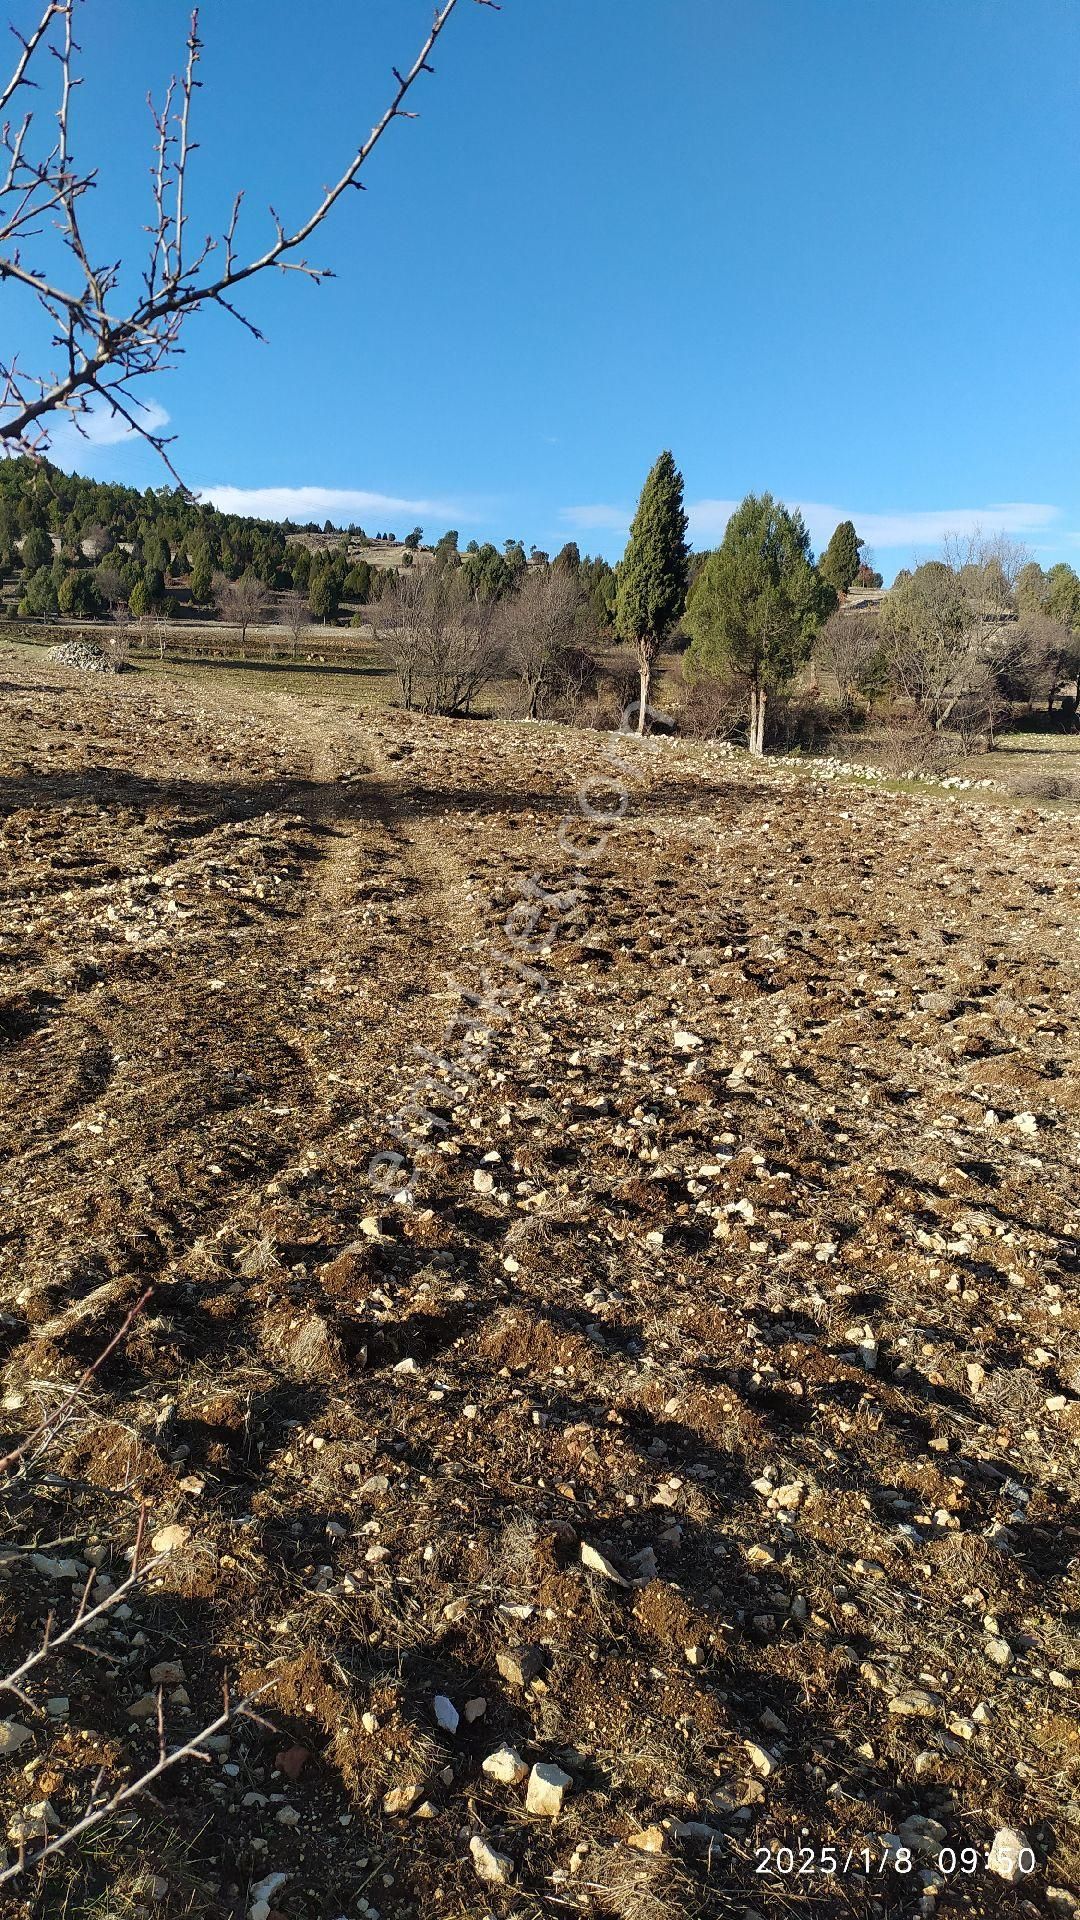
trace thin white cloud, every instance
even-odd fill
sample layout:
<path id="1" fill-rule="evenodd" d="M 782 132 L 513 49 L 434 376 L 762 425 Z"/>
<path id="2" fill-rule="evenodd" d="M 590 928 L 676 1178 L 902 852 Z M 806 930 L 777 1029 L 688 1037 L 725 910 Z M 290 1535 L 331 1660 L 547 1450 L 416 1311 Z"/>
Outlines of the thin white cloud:
<path id="1" fill-rule="evenodd" d="M 347 523 L 366 519 L 423 521 L 428 518 L 440 523 L 470 522 L 480 518 L 475 509 L 457 500 L 410 499 L 369 490 L 337 489 L 314 486 L 244 488 L 231 485 L 213 485 L 196 489 L 199 499 L 229 513 L 267 519 L 288 519 L 301 524 L 314 520 Z"/>
<path id="2" fill-rule="evenodd" d="M 858 534 L 874 551 L 937 548 L 949 535 L 963 537 L 980 530 L 987 537 L 1002 533 L 1019 537 L 1036 535 L 1054 527 L 1062 514 L 1056 506 L 1034 503 L 1007 503 L 982 506 L 924 510 L 866 511 L 828 503 L 796 501 L 816 547 L 823 547 L 840 521 L 852 519 Z M 691 504 L 688 511 L 692 537 L 699 543 L 720 540 L 736 501 L 706 500 Z"/>
<path id="3" fill-rule="evenodd" d="M 50 426 L 50 457 L 60 463 L 66 461 L 77 462 L 80 451 L 119 445 L 137 440 L 139 436 L 134 429 L 119 413 L 114 413 L 104 402 L 97 402 L 84 414 L 78 416 L 78 423 L 69 415 L 53 416 L 56 424 Z M 170 414 L 157 401 L 145 400 L 138 406 L 133 400 L 127 404 L 133 417 L 147 433 L 160 433 L 170 422 Z"/>
<path id="4" fill-rule="evenodd" d="M 629 526 L 633 509 L 605 504 L 592 504 L 559 509 L 559 518 L 564 524 L 584 530 L 608 529 L 616 531 L 625 531 Z"/>
<path id="5" fill-rule="evenodd" d="M 1017 502 L 940 509 L 867 511 L 823 502 L 791 501 L 803 515 L 815 547 L 823 547 L 840 521 L 852 519 L 859 535 L 875 552 L 938 548 L 948 535 L 963 537 L 979 530 L 987 536 L 1003 533 L 1024 539 L 1055 531 L 1062 516 L 1060 508 L 1044 503 Z M 690 538 L 699 548 L 719 542 L 738 501 L 722 499 L 703 499 L 687 504 Z M 624 533 L 628 530 L 633 511 L 614 505 L 597 503 L 560 510 L 560 520 L 571 526 Z"/>

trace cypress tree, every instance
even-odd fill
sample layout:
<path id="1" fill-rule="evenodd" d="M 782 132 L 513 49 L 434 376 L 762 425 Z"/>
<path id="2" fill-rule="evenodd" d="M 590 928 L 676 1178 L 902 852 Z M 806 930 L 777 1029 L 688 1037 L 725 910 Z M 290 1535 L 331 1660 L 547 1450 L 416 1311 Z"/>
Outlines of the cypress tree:
<path id="1" fill-rule="evenodd" d="M 617 571 L 615 626 L 619 637 L 634 644 L 639 655 L 640 699 L 637 732 L 643 735 L 656 657 L 663 642 L 684 608 L 687 561 L 686 533 L 687 520 L 683 507 L 683 480 L 670 451 L 662 452 L 645 481 L 623 560 Z"/>
<path id="2" fill-rule="evenodd" d="M 859 553 L 863 542 L 859 540 L 853 521 L 847 520 L 837 525 L 819 564 L 820 575 L 841 597 L 848 594 L 858 575 L 860 563 Z"/>

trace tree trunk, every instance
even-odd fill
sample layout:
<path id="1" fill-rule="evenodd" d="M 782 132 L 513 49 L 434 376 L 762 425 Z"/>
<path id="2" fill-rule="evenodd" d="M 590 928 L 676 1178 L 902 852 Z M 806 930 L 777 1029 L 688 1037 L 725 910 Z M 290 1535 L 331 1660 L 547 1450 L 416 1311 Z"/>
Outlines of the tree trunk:
<path id="1" fill-rule="evenodd" d="M 639 737 L 644 736 L 646 727 L 646 716 L 650 698 L 653 667 L 652 647 L 646 640 L 639 640 L 638 646 L 639 654 L 639 667 L 640 693 L 638 721 L 636 731 Z"/>
<path id="2" fill-rule="evenodd" d="M 750 692 L 749 752 L 755 757 L 762 757 L 764 750 L 764 733 L 766 702 L 766 694 L 763 687 L 752 686 Z"/>

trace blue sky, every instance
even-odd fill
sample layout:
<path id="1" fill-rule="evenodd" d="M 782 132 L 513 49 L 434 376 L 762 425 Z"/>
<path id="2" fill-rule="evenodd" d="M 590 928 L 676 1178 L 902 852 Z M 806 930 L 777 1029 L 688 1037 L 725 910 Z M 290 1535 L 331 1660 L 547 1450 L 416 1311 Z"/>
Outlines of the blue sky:
<path id="1" fill-rule="evenodd" d="M 1021 534 L 1041 558 L 1080 558 L 1078 298 L 1080 294 L 1080 9 L 1075 0 L 507 0 L 499 12 L 462 0 L 417 103 L 422 118 L 392 128 L 365 178 L 311 248 L 338 276 L 315 290 L 291 275 L 253 288 L 246 306 L 270 337 L 262 347 L 221 314 L 192 321 L 181 366 L 146 389 L 178 435 L 176 456 L 185 480 L 229 505 L 384 526 L 558 545 L 568 537 L 615 558 L 645 470 L 670 445 L 684 472 L 695 544 L 718 539 L 730 502 L 764 487 L 804 508 L 817 544 L 850 512 L 886 573 L 975 522 Z M 234 187 L 245 184 L 249 240 L 265 242 L 268 201 L 295 216 L 347 158 L 385 103 L 389 65 L 409 60 L 430 21 L 430 0 L 329 0 L 305 14 L 284 0 L 207 0 L 194 225 L 221 228 Z M 101 163 L 94 213 L 102 254 L 120 250 L 147 211 L 148 84 L 160 86 L 181 55 L 186 11 L 173 0 L 85 0 L 80 27 L 87 79 L 78 96 L 77 151 Z M 59 435 L 55 458 L 100 475 L 157 484 L 153 456 L 101 430 L 92 449 Z"/>

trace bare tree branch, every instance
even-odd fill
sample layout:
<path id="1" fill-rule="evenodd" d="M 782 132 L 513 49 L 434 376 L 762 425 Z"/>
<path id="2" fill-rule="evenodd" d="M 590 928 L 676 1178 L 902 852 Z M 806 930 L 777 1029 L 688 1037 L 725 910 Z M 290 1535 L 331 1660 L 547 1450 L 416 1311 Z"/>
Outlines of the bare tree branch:
<path id="1" fill-rule="evenodd" d="M 113 309 L 123 263 L 94 263 L 83 229 L 79 201 L 96 182 L 96 172 L 79 172 L 70 143 L 72 96 L 80 81 L 74 66 L 79 49 L 73 31 L 75 0 L 50 0 L 34 30 L 26 37 L 15 33 L 21 49 L 12 74 L 0 94 L 1 112 L 19 88 L 37 85 L 29 70 L 43 50 L 53 54 L 61 71 L 56 140 L 40 158 L 30 156 L 33 111 L 0 131 L 0 227 L 0 279 L 28 290 L 52 322 L 60 365 L 46 373 L 28 373 L 15 355 L 0 358 L 0 444 L 12 451 L 40 453 L 49 445 L 49 417 L 62 412 L 79 424 L 98 400 L 155 449 L 178 480 L 166 449 L 170 441 L 144 418 L 129 384 L 173 365 L 183 322 L 198 309 L 217 304 L 261 339 L 261 332 L 232 299 L 233 291 L 268 271 L 300 272 L 317 284 L 332 275 L 329 268 L 312 263 L 302 251 L 349 188 L 363 189 L 360 173 L 394 119 L 417 117 L 405 103 L 421 73 L 433 73 L 430 57 L 459 0 L 441 0 L 421 49 L 408 69 L 392 68 L 395 86 L 389 104 L 338 178 L 299 224 L 289 229 L 271 208 L 275 238 L 263 251 L 245 259 L 237 249 L 237 228 L 244 193 L 236 193 L 227 227 L 219 240 L 208 235 L 191 258 L 187 256 L 187 192 L 191 159 L 199 144 L 191 135 L 201 49 L 197 8 L 191 16 L 183 75 L 170 81 L 160 110 L 151 106 L 155 135 L 151 175 L 154 212 L 141 294 L 126 312 Z M 24 244 L 50 219 L 72 271 L 70 281 L 24 259 Z"/>
<path id="2" fill-rule="evenodd" d="M 80 1820 L 54 1837 L 32 1854 L 26 1854 L 21 1846 L 19 1857 L 0 1874 L 0 1887 L 37 1868 L 47 1860 L 83 1837 L 102 1822 L 111 1817 L 128 1801 L 145 1790 L 165 1772 L 186 1759 L 194 1757 L 205 1758 L 204 1749 L 208 1741 L 239 1716 L 245 1716 L 264 1724 L 252 1710 L 255 1701 L 270 1691 L 276 1683 L 269 1680 L 233 1706 L 226 1692 L 223 1713 L 171 1753 L 167 1751 L 159 1699 L 159 1757 L 156 1763 L 106 1800 L 95 1805 L 98 1781 L 92 1790 L 88 1810 Z"/>
<path id="3" fill-rule="evenodd" d="M 131 1573 L 121 1584 L 114 1588 L 95 1606 L 88 1609 L 90 1590 L 97 1576 L 97 1568 L 91 1568 L 75 1616 L 67 1628 L 55 1635 L 52 1631 L 54 1616 L 51 1612 L 47 1619 L 41 1646 L 8 1675 L 0 1679 L 0 1692 L 12 1692 L 31 1707 L 21 1684 L 37 1666 L 84 1631 L 94 1622 L 123 1601 L 131 1590 L 168 1556 L 157 1553 L 144 1562 L 141 1557 L 145 1530 L 146 1509 L 144 1504 L 141 1509 L 133 1552 Z"/>

